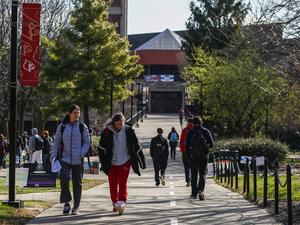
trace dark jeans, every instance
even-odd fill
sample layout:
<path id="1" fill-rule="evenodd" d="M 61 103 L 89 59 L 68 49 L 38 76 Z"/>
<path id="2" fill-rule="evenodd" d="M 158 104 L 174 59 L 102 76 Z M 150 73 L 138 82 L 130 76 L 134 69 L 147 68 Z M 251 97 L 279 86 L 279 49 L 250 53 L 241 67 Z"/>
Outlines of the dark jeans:
<path id="1" fill-rule="evenodd" d="M 73 192 L 74 202 L 74 208 L 78 208 L 80 204 L 81 197 L 82 191 L 82 165 L 71 165 L 62 161 L 60 161 L 62 167 L 60 171 L 60 178 L 61 188 L 60 203 L 67 203 L 71 201 L 72 199 L 69 187 L 70 176 L 70 172 L 72 175 Z"/>
<path id="2" fill-rule="evenodd" d="M 4 154 L 0 154 L 0 167 L 2 167 L 2 166 L 4 163 L 3 164 L 4 160 Z"/>
<path id="3" fill-rule="evenodd" d="M 171 159 L 174 159 L 175 161 L 176 152 L 177 142 L 171 142 L 170 140 L 169 145 L 170 143 L 171 153 Z"/>
<path id="4" fill-rule="evenodd" d="M 191 176 L 190 173 L 191 173 L 190 166 L 190 161 L 184 153 L 183 154 L 182 159 L 184 167 L 185 175 L 185 180 L 187 183 L 191 181 L 190 176 Z"/>
<path id="5" fill-rule="evenodd" d="M 207 167 L 207 159 L 203 159 L 203 160 L 196 162 L 198 161 L 192 161 L 191 164 L 191 181 L 192 191 L 192 195 L 195 196 L 200 192 L 204 192 L 206 175 Z"/>
<path id="6" fill-rule="evenodd" d="M 155 174 L 155 182 L 160 183 L 159 174 L 160 172 L 161 176 L 165 177 L 165 171 L 167 167 L 167 160 L 161 159 L 153 159 L 153 162 Z"/>

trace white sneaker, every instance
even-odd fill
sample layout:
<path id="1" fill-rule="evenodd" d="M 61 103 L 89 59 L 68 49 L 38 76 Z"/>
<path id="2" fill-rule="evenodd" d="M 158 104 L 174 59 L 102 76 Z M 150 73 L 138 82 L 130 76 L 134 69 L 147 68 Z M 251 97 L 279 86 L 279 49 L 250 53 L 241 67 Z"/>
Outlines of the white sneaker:
<path id="1" fill-rule="evenodd" d="M 126 204 L 124 201 L 119 201 L 118 203 L 118 207 L 119 215 L 122 215 L 124 211 Z"/>
<path id="2" fill-rule="evenodd" d="M 118 210 L 118 203 L 116 202 L 114 203 L 113 204 L 113 212 L 117 212 Z"/>

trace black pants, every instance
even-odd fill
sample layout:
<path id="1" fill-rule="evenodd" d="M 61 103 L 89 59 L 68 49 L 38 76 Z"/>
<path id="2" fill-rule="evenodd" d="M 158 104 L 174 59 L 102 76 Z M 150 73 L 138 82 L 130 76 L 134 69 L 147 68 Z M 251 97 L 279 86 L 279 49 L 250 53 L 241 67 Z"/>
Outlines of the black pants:
<path id="1" fill-rule="evenodd" d="M 170 143 L 171 153 L 171 159 L 174 159 L 175 161 L 176 153 L 177 142 L 171 142 L 170 140 L 169 145 Z"/>
<path id="2" fill-rule="evenodd" d="M 0 154 L 0 167 L 2 167 L 4 163 L 3 164 L 4 160 L 4 154 Z"/>
<path id="3" fill-rule="evenodd" d="M 67 203 L 71 201 L 72 199 L 69 187 L 70 175 L 71 172 L 72 176 L 73 191 L 74 203 L 74 208 L 78 208 L 80 204 L 81 197 L 82 191 L 82 165 L 71 165 L 62 161 L 60 162 L 62 167 L 60 173 L 61 192 L 60 199 L 60 203 Z"/>
<path id="4" fill-rule="evenodd" d="M 185 175 L 185 180 L 187 183 L 191 181 L 190 176 L 191 171 L 190 168 L 190 161 L 187 157 L 185 153 L 183 153 L 182 159 L 184 167 Z"/>
<path id="5" fill-rule="evenodd" d="M 206 175 L 207 167 L 207 159 L 202 159 L 204 160 L 196 161 L 192 161 L 191 164 L 191 181 L 192 191 L 192 195 L 195 196 L 200 192 L 204 192 Z"/>
<path id="6" fill-rule="evenodd" d="M 160 175 L 164 177 L 165 177 L 165 171 L 167 167 L 167 160 L 161 159 L 153 159 L 154 170 L 155 174 L 155 182 L 160 183 L 159 175 L 160 177 Z"/>

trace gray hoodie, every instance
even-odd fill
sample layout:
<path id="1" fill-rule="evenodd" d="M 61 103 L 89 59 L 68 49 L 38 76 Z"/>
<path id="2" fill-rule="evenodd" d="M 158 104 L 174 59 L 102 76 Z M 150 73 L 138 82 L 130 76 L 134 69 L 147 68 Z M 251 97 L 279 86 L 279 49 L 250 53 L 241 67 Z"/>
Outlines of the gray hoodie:
<path id="1" fill-rule="evenodd" d="M 112 164 L 118 166 L 125 164 L 130 158 L 130 156 L 128 152 L 127 143 L 127 139 L 125 129 L 125 124 L 118 133 L 111 127 L 113 126 L 108 126 L 108 127 L 113 133 L 113 151 Z"/>
<path id="2" fill-rule="evenodd" d="M 88 151 L 90 146 L 90 139 L 88 130 L 86 125 L 84 125 L 84 130 L 82 135 L 82 139 L 83 143 L 81 143 L 81 134 L 79 126 L 79 121 L 78 121 L 74 123 L 67 122 L 63 134 L 63 144 L 64 146 L 62 158 L 61 160 L 71 165 L 79 165 L 82 163 L 81 161 L 84 157 Z M 51 160 L 52 162 L 53 158 L 57 158 L 58 151 L 60 147 L 62 137 L 61 130 L 62 122 L 57 128 L 55 136 L 55 139 L 51 155 Z"/>

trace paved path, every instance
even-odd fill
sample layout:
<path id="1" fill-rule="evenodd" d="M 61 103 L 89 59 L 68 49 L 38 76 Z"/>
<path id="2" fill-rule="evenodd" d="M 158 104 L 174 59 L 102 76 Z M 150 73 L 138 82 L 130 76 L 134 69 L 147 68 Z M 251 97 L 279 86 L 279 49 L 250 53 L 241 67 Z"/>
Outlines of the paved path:
<path id="1" fill-rule="evenodd" d="M 132 173 L 129 178 L 129 197 L 127 206 L 124 215 L 120 216 L 112 212 L 112 208 L 109 196 L 109 191 L 107 183 L 84 192 L 80 209 L 81 214 L 77 216 L 62 216 L 62 205 L 58 204 L 47 210 L 28 223 L 30 224 L 125 224 L 131 225 L 136 224 L 146 225 L 151 224 L 169 224 L 173 225 L 182 224 L 220 224 L 224 225 L 233 224 L 278 224 L 268 215 L 264 209 L 260 209 L 246 201 L 241 196 L 215 184 L 212 179 L 207 179 L 206 194 L 206 200 L 202 201 L 189 199 L 190 189 L 185 186 L 182 164 L 180 159 L 170 160 L 166 175 L 166 186 L 155 187 L 154 183 L 152 163 L 149 156 L 149 149 L 145 148 L 149 145 L 149 138 L 155 135 L 156 131 L 156 127 L 161 126 L 168 132 L 171 126 L 179 125 L 176 116 L 150 115 L 136 131 L 141 142 L 143 142 L 147 159 L 147 168 L 140 177 Z M 99 177 L 106 178 L 102 173 Z"/>

